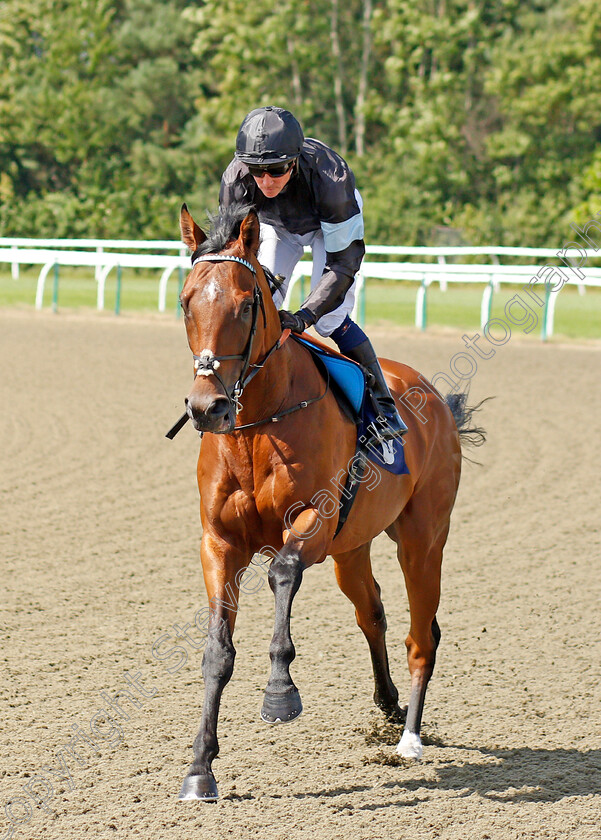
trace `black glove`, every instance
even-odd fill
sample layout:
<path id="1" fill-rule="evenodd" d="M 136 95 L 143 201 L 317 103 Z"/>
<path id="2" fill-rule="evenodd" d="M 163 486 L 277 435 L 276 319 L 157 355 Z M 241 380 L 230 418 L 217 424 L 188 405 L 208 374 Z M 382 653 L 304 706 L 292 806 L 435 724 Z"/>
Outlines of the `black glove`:
<path id="1" fill-rule="evenodd" d="M 285 310 L 280 310 L 279 313 L 280 322 L 283 330 L 288 329 L 296 333 L 303 333 L 311 323 L 310 319 L 304 311 L 298 311 L 295 313 Z"/>

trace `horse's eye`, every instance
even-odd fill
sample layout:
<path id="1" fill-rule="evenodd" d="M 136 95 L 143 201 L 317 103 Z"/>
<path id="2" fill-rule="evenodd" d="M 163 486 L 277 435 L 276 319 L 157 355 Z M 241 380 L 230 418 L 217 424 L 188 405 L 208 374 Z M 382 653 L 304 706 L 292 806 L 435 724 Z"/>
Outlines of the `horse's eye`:
<path id="1" fill-rule="evenodd" d="M 252 308 L 252 301 L 248 300 L 249 301 L 245 301 L 242 307 L 242 315 L 247 315 L 251 312 Z"/>

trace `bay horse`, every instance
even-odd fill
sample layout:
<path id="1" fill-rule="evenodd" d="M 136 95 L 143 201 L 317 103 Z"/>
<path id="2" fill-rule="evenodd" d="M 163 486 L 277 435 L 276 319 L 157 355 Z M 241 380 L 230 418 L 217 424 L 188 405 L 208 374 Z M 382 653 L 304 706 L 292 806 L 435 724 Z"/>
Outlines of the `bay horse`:
<path id="1" fill-rule="evenodd" d="M 195 380 L 185 401 L 187 415 L 203 437 L 197 470 L 202 528 L 201 559 L 210 612 L 202 669 L 205 690 L 200 728 L 193 744 L 194 758 L 179 795 L 182 800 L 215 800 L 219 796 L 211 764 L 218 753 L 217 724 L 221 695 L 233 672 L 235 652 L 232 640 L 241 578 L 255 553 L 269 546 L 273 552 L 267 578 L 275 597 L 275 627 L 269 650 L 271 665 L 261 716 L 268 723 L 291 722 L 302 710 L 300 695 L 288 671 L 295 655 L 290 628 L 291 606 L 306 569 L 332 555 L 338 586 L 354 605 L 357 623 L 367 639 L 373 667 L 376 705 L 389 717 L 406 720 L 397 751 L 401 756 L 421 758 L 420 726 L 426 691 L 434 666 L 440 632 L 436 617 L 440 594 L 441 562 L 461 472 L 460 435 L 469 435 L 470 412 L 463 399 L 445 399 L 410 366 L 382 359 L 383 372 L 408 424 L 404 448 L 408 474 L 396 475 L 380 469 L 379 482 L 361 482 L 350 515 L 337 534 L 337 516 L 325 515 L 316 500 L 324 487 L 341 496 L 345 482 L 333 483 L 332 478 L 348 474 L 356 451 L 357 428 L 344 412 L 306 348 L 283 333 L 266 275 L 257 258 L 260 239 L 259 219 L 253 209 L 235 206 L 224 211 L 207 237 L 183 205 L 180 218 L 182 238 L 192 253 L 192 266 L 180 296 L 188 342 L 194 358 Z M 383 531 L 395 542 L 409 600 L 410 626 L 406 642 L 411 687 L 406 716 L 399 706 L 398 692 L 391 679 L 385 639 L 386 621 L 378 584 L 371 574 L 370 542 Z"/>

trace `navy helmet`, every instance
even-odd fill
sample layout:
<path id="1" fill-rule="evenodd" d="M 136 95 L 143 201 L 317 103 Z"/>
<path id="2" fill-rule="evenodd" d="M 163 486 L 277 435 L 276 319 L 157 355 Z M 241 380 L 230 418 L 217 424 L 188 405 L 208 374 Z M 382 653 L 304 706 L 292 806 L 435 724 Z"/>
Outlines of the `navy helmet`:
<path id="1" fill-rule="evenodd" d="M 298 157 L 302 149 L 304 138 L 303 130 L 295 117 L 287 110 L 273 106 L 265 106 L 252 111 L 244 118 L 237 136 L 235 157 L 245 163 L 267 165 L 281 163 Z"/>

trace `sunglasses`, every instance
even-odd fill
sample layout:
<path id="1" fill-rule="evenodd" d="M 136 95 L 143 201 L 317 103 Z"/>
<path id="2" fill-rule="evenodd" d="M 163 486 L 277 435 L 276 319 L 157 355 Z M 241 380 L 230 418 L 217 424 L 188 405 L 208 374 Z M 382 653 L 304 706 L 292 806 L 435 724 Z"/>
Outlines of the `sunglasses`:
<path id="1" fill-rule="evenodd" d="M 282 177 L 294 166 L 294 160 L 278 164 L 273 164 L 264 166 L 248 164 L 249 173 L 254 177 L 261 178 L 266 174 L 274 178 Z"/>

